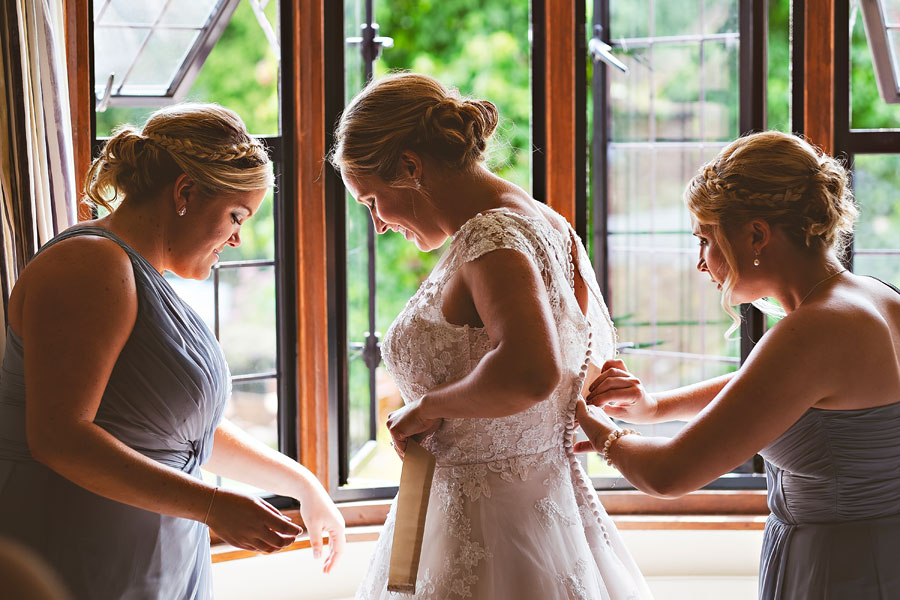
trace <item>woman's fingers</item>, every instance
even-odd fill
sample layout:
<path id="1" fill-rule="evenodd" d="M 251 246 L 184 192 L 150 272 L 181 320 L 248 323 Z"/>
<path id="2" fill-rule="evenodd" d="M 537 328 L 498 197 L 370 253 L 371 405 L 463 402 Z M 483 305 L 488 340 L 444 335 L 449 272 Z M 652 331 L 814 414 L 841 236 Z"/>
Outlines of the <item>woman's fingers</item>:
<path id="1" fill-rule="evenodd" d="M 601 372 L 594 380 L 589 387 L 589 391 L 592 391 L 606 382 L 621 379 L 632 379 L 634 378 L 633 374 L 626 370 L 617 368 L 611 368 Z"/>
<path id="2" fill-rule="evenodd" d="M 580 441 L 575 443 L 574 448 L 574 453 L 580 453 L 595 452 L 596 450 L 593 445 L 590 441 Z"/>
<path id="3" fill-rule="evenodd" d="M 313 551 L 313 555 L 315 559 L 319 559 L 322 555 L 323 539 L 321 528 L 317 527 L 311 527 L 309 533 L 311 547 Z"/>
<path id="4" fill-rule="evenodd" d="M 302 531 L 301 527 L 282 514 L 264 500 L 238 493 L 222 490 L 217 498 L 209 518 L 210 526 L 228 543 L 247 550 L 266 553 L 278 551 L 291 544 Z"/>
<path id="5" fill-rule="evenodd" d="M 269 505 L 264 525 L 274 533 L 287 537 L 294 538 L 302 533 L 302 528 L 287 517 Z"/>
<path id="6" fill-rule="evenodd" d="M 325 573 L 329 573 L 341 555 L 343 554 L 346 542 L 345 535 L 343 529 L 337 530 L 333 529 L 329 529 L 329 554 L 324 565 L 323 569 Z"/>
<path id="7" fill-rule="evenodd" d="M 616 405 L 610 404 L 606 404 L 600 407 L 608 416 L 614 419 L 622 418 L 628 416 L 630 412 L 630 408 L 633 404 Z"/>
<path id="8" fill-rule="evenodd" d="M 601 414 L 599 418 L 593 416 L 588 409 L 587 405 L 583 399 L 579 399 L 576 405 L 576 418 L 580 426 L 588 438 L 593 448 L 598 449 L 597 442 L 599 438 L 602 442 L 602 437 L 606 435 L 603 421 L 607 421 L 606 426 L 616 429 L 614 423 L 605 415 Z"/>
<path id="9" fill-rule="evenodd" d="M 622 379 L 608 380 L 588 393 L 586 400 L 593 405 L 598 405 L 612 401 L 633 400 L 633 396 L 640 393 L 637 379 Z M 600 400 L 603 395 L 610 395 L 604 400 Z"/>
<path id="10" fill-rule="evenodd" d="M 583 399 L 579 399 L 576 405 L 576 418 L 580 426 L 591 440 L 595 437 L 594 433 L 596 432 L 598 423 L 597 422 L 587 409 L 587 405 Z"/>
<path id="11" fill-rule="evenodd" d="M 402 460 L 404 457 L 407 444 L 407 438 L 401 434 L 395 431 L 391 430 L 390 433 L 392 439 L 391 444 L 398 455 Z"/>
<path id="12" fill-rule="evenodd" d="M 628 370 L 623 360 L 615 358 L 605 361 L 600 370 L 615 369 Z"/>
<path id="13" fill-rule="evenodd" d="M 277 551 L 283 548 L 270 540 L 262 537 L 254 539 L 253 543 L 256 548 L 258 552 L 267 553 L 272 553 Z"/>

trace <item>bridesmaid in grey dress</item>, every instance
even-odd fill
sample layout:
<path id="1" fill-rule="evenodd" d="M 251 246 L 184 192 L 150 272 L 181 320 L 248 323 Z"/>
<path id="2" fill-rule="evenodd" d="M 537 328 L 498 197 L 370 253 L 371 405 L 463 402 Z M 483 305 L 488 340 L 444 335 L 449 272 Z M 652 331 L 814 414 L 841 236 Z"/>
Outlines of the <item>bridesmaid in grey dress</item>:
<path id="1" fill-rule="evenodd" d="M 843 166 L 796 137 L 772 131 L 743 137 L 730 144 L 692 180 L 684 194 L 701 247 L 698 268 L 723 290 L 723 306 L 738 322 L 732 306 L 751 301 L 772 314 L 775 305 L 761 300 L 773 296 L 781 306 L 783 319 L 766 333 L 737 372 L 698 384 L 650 396 L 620 360 L 609 361 L 592 384 L 587 403 L 603 407 L 602 412 L 580 404 L 577 418 L 591 441 L 579 444 L 579 450 L 597 450 L 639 489 L 656 496 L 675 497 L 695 490 L 759 452 L 766 460 L 770 516 L 766 524 L 760 567 L 759 597 L 767 600 L 900 598 L 900 440 L 900 291 L 875 279 L 850 274 L 837 258 L 849 239 L 857 214 Z M 637 423 L 685 420 L 689 423 L 672 439 L 638 437 L 620 429 L 609 417 Z"/>
<path id="2" fill-rule="evenodd" d="M 249 136 L 235 113 L 214 105 L 178 105 L 156 112 L 140 131 L 126 126 L 115 133 L 91 168 L 85 190 L 90 200 L 110 210 L 109 216 L 70 228 L 46 244 L 21 275 L 10 297 L 6 348 L 0 380 L 0 533 L 33 548 L 55 569 L 76 599 L 157 598 L 163 600 L 211 598 L 209 524 L 226 542 L 252 551 L 271 552 L 291 544 L 302 529 L 260 498 L 211 486 L 200 479 L 201 468 L 297 499 L 316 554 L 321 552 L 323 535 L 330 538 L 325 570 L 331 569 L 344 544 L 343 520 L 322 486 L 305 468 L 251 438 L 221 417 L 230 392 L 230 374 L 217 340 L 192 309 L 178 297 L 162 275 L 167 269 L 184 278 L 205 279 L 224 247 L 240 245 L 240 226 L 256 212 L 273 177 L 262 143 Z M 109 192 L 124 198 L 116 209 Z"/>

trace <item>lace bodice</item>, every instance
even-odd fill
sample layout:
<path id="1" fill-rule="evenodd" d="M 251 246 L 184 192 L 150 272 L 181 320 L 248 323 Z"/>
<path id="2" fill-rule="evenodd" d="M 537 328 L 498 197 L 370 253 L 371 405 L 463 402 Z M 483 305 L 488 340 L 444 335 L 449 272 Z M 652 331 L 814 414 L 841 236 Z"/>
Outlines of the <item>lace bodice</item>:
<path id="1" fill-rule="evenodd" d="M 384 360 L 406 402 L 415 401 L 435 386 L 466 377 L 496 344 L 484 329 L 448 323 L 442 311 L 444 290 L 461 266 L 492 251 L 505 248 L 521 253 L 538 269 L 547 294 L 559 348 L 562 376 L 551 396 L 520 413 L 502 418 L 445 419 L 440 428 L 422 443 L 437 459 L 430 496 L 414 600 L 495 600 L 515 598 L 550 600 L 650 600 L 651 594 L 573 452 L 574 409 L 591 361 L 601 364 L 615 353 L 615 334 L 583 245 L 571 228 L 558 229 L 542 217 L 525 216 L 504 208 L 475 215 L 456 233 L 446 253 L 386 333 L 383 349 Z M 411 596 L 387 591 L 391 542 L 396 519 L 395 504 L 387 518 L 368 571 L 358 591 L 356 600 L 401 600 Z M 575 268 L 589 289 L 586 317 L 582 312 L 573 289 Z"/>
<path id="2" fill-rule="evenodd" d="M 443 293 L 447 284 L 462 265 L 492 251 L 505 248 L 520 252 L 538 267 L 548 295 L 561 349 L 563 377 L 550 399 L 516 415 L 503 418 L 481 419 L 449 419 L 424 443 L 441 464 L 465 464 L 489 462 L 536 454 L 561 445 L 565 424 L 571 420 L 575 397 L 582 386 L 585 357 L 591 350 L 599 363 L 613 355 L 615 347 L 615 333 L 601 298 L 584 249 L 571 227 L 566 235 L 543 219 L 519 214 L 506 209 L 499 209 L 474 216 L 457 232 L 445 254 L 391 326 L 384 339 L 383 354 L 386 365 L 406 402 L 415 400 L 435 386 L 465 377 L 495 345 L 483 328 L 460 326 L 447 322 L 442 311 Z M 573 292 L 573 274 L 576 267 L 589 288 L 589 308 L 587 318 L 583 315 Z M 577 247 L 577 266 L 571 259 L 573 242 Z"/>

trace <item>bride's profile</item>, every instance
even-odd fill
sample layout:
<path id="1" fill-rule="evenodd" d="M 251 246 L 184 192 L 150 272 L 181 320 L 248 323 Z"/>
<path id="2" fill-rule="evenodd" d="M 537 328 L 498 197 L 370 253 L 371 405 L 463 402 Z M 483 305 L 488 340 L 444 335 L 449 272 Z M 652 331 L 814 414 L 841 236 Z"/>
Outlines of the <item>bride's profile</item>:
<path id="1" fill-rule="evenodd" d="M 426 252 L 453 238 L 437 265 L 388 330 L 383 345 L 383 358 L 406 403 L 387 419 L 394 445 L 402 458 L 408 438 L 414 436 L 437 458 L 416 585 L 416 598 L 529 599 L 650 599 L 648 587 L 573 452 L 574 413 L 587 373 L 615 355 L 615 333 L 584 247 L 565 219 L 517 186 L 491 173 L 482 163 L 483 152 L 500 116 L 492 102 L 466 99 L 429 76 L 409 73 L 390 75 L 372 82 L 347 106 L 339 122 L 330 159 L 355 199 L 369 208 L 377 232 L 398 231 Z M 395 502 L 356 598 L 369 600 L 406 597 L 386 589 L 396 511 Z"/>

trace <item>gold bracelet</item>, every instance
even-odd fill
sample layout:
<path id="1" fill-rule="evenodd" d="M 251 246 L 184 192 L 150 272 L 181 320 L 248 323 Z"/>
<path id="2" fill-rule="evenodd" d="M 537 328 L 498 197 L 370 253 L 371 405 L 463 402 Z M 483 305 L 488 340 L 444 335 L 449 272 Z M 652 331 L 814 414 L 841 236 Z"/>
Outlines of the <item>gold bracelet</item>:
<path id="1" fill-rule="evenodd" d="M 609 456 L 609 452 L 614 442 L 625 435 L 632 434 L 640 435 L 640 433 L 633 429 L 616 429 L 607 436 L 607 438 L 599 452 L 601 458 L 605 459 L 608 466 L 614 466 L 611 457 Z"/>
<path id="2" fill-rule="evenodd" d="M 216 486 L 213 491 L 203 522 L 203 523 L 208 525 L 208 519 L 211 512 L 211 509 L 218 490 L 218 486 Z"/>

